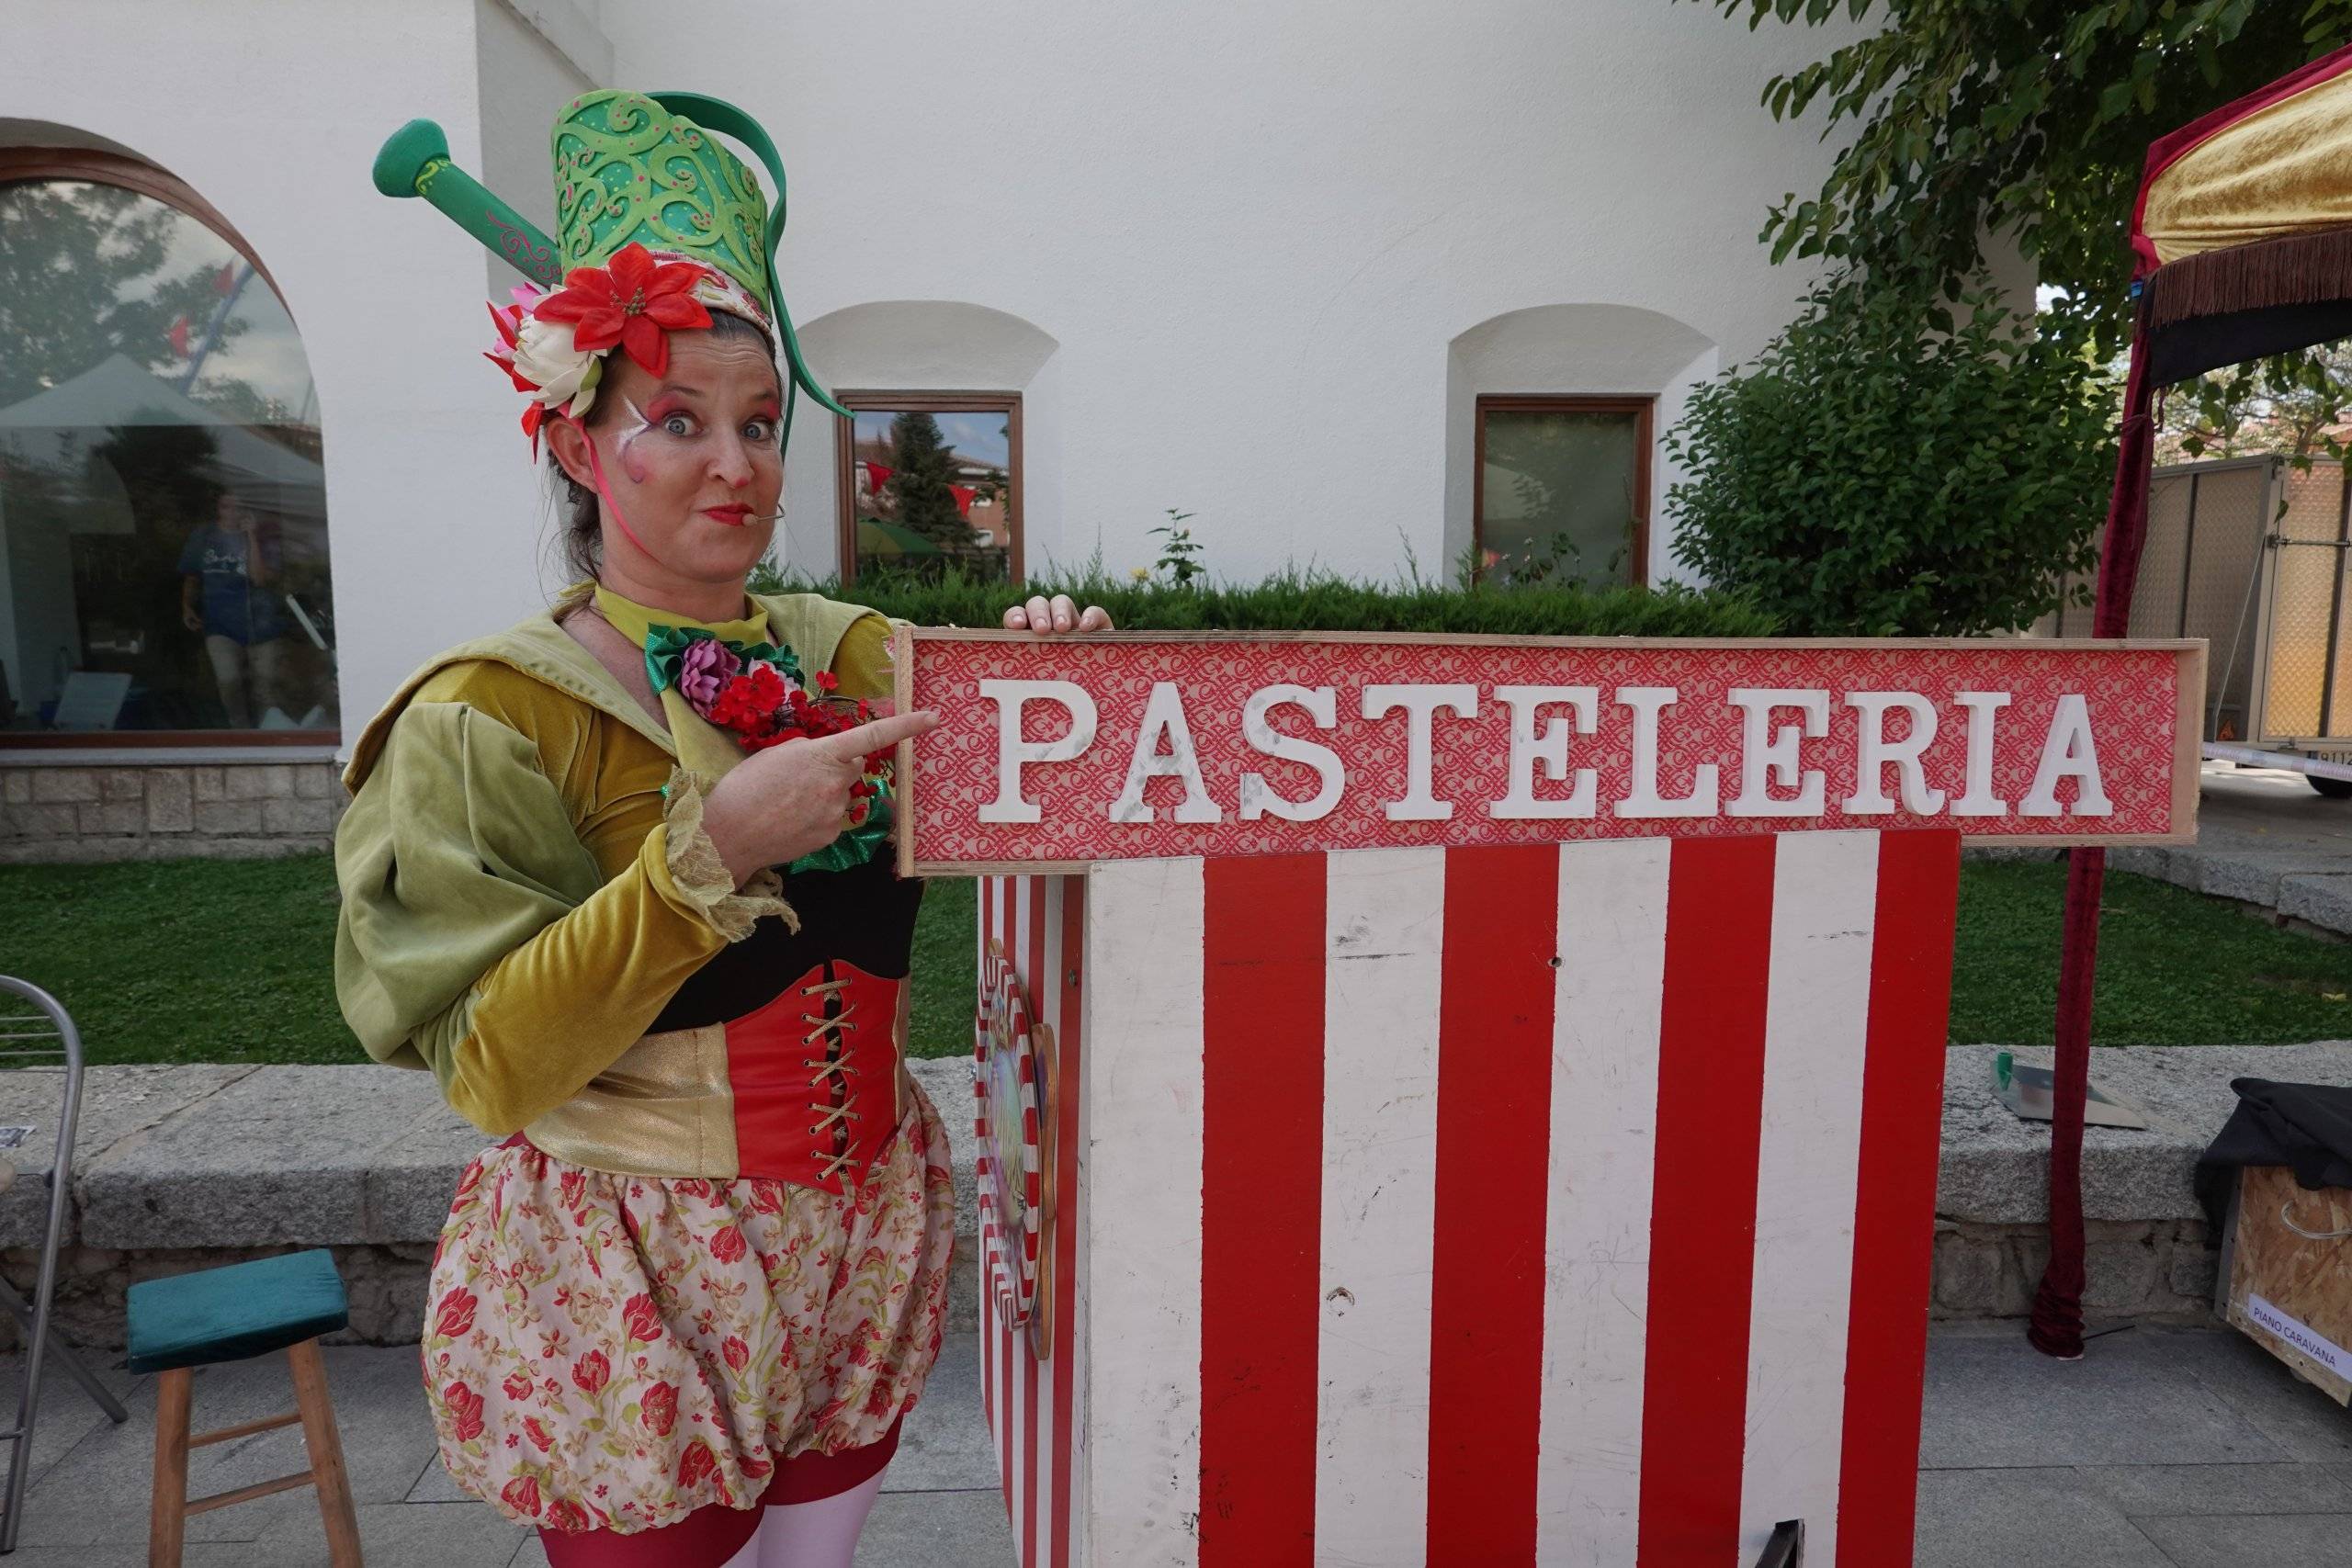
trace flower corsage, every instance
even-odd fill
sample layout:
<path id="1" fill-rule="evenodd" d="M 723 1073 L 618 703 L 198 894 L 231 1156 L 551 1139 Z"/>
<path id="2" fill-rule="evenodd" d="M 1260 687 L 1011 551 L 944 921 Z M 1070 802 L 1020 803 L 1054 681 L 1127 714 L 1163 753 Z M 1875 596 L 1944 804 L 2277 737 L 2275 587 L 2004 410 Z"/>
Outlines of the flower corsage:
<path id="1" fill-rule="evenodd" d="M 792 650 L 766 643 L 746 644 L 721 641 L 702 628 L 652 626 L 644 653 L 649 677 L 657 694 L 674 686 L 697 716 L 729 733 L 747 752 L 846 730 L 877 717 L 869 702 L 838 694 L 838 678 L 824 670 L 808 678 Z M 892 819 L 892 757 L 887 750 L 866 756 L 861 778 L 853 785 L 846 828 L 830 845 L 791 863 L 790 871 L 850 869 L 874 858 L 888 841 Z"/>

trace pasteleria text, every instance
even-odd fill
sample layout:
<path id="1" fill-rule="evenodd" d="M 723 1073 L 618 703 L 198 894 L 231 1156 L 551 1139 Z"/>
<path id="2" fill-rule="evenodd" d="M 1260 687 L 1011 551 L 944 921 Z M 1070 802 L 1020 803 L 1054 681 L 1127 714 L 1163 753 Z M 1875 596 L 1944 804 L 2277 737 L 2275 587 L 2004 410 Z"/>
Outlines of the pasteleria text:
<path id="1" fill-rule="evenodd" d="M 912 865 L 1068 864 L 1103 859 L 1679 834 L 1939 826 L 2006 840 L 2169 841 L 2190 832 L 2201 647 L 1998 642 L 1651 644 L 1359 637 L 1110 639 L 1080 645 L 917 632 L 907 641 L 901 695 L 947 720 L 912 748 Z"/>

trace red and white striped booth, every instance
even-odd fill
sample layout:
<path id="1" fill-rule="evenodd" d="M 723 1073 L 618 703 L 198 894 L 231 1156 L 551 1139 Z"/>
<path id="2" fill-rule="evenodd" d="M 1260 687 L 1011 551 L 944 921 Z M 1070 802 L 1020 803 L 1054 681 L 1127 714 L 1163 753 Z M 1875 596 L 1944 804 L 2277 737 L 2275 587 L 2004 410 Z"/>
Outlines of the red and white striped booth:
<path id="1" fill-rule="evenodd" d="M 1095 861 L 1083 871 L 982 876 L 978 939 L 984 1391 L 1022 1568 L 1267 1568 L 1286 1564 L 1753 1564 L 1781 1520 L 1804 1521 L 1804 1562 L 1879 1568 L 1909 1562 L 1954 914 L 1962 832 L 2177 838 L 2192 743 L 2164 728 L 2195 706 L 2196 660 L 2172 648 L 2127 682 L 2119 664 L 2086 671 L 2104 755 L 2154 759 L 2070 782 L 2059 822 L 1938 819 L 1913 793 L 1879 821 L 1736 823 L 1690 817 L 1571 842 L 1447 842 L 1495 831 L 1494 821 L 1415 823 L 1426 840 L 1372 849 L 1305 841 L 1301 852 L 1173 853 L 1180 817 L 1159 816 L 1149 858 Z M 910 758 L 910 868 L 981 870 L 980 805 L 1008 794 L 971 750 L 1036 763 L 1032 784 L 1074 749 L 1018 718 Z M 905 698 L 975 708 L 1013 644 L 984 643 L 978 660 L 918 643 L 901 655 Z M 2012 803 L 2055 752 L 2071 676 L 2020 698 L 2031 742 L 1985 776 Z M 1102 777 L 1057 776 L 1072 797 L 1116 795 L 1148 699 L 1114 649 L 1086 687 L 1129 699 Z M 1202 790 L 1230 803 L 1247 757 L 1195 716 L 1187 738 Z M 1833 723 L 1818 736 L 1833 796 L 1866 798 Z M 1953 773 L 1996 748 L 1956 732 L 1916 755 Z M 1349 780 L 1396 799 L 1415 786 L 1402 751 Z M 2146 734 L 2102 716 L 2142 674 Z M 1724 791 L 1741 774 L 1737 727 L 1715 733 Z M 1661 765 L 1651 752 L 1669 794 L 1698 790 L 1688 751 Z M 1800 783 L 1794 741 L 1775 788 Z M 1163 807 L 1190 782 L 1167 766 Z M 1054 858 L 1010 841 L 1007 861 Z"/>

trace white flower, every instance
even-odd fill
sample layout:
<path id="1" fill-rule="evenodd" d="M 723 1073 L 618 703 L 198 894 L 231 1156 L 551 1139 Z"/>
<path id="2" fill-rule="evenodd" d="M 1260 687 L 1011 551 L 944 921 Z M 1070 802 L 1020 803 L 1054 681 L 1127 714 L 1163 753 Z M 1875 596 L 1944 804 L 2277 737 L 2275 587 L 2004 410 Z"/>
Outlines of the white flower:
<path id="1" fill-rule="evenodd" d="M 601 377 L 602 356 L 575 349 L 573 323 L 543 321 L 532 315 L 522 321 L 514 355 L 514 371 L 538 387 L 537 400 L 551 408 L 570 400 L 566 412 L 574 417 L 583 416 L 593 403 L 595 387 Z"/>

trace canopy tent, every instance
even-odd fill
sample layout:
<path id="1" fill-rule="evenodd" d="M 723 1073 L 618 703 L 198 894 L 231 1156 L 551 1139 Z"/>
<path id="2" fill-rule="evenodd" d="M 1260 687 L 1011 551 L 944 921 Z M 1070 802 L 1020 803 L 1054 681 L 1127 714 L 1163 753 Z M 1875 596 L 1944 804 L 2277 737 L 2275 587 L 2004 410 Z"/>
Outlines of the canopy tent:
<path id="1" fill-rule="evenodd" d="M 943 552 L 936 542 L 913 530 L 871 518 L 860 518 L 856 525 L 856 547 L 860 555 L 873 557 L 936 555 Z"/>
<path id="2" fill-rule="evenodd" d="M 320 461 L 256 433 L 256 428 L 191 400 L 172 385 L 116 353 L 73 378 L 0 409 L 0 459 L 51 468 L 67 477 L 79 472 L 88 446 L 122 426 L 200 426 L 211 440 L 211 455 L 202 465 L 210 477 L 236 491 L 257 507 L 287 519 L 324 527 L 323 470 Z M 103 526 L 94 518 L 85 526 Z"/>
<path id="3" fill-rule="evenodd" d="M 2093 636 L 2124 637 L 2145 527 L 2154 442 L 2154 391 L 2215 368 L 2352 335 L 2352 46 L 2346 46 L 2191 123 L 2151 146 L 2132 220 L 2136 310 L 2118 462 L 2095 592 Z M 2103 850 L 2077 848 L 2070 855 L 2056 1023 L 2056 1090 L 2051 1158 L 2049 1262 L 2033 1306 L 2030 1339 L 2041 1350 L 2063 1358 L 2081 1355 L 2085 1271 L 2080 1168 Z"/>

